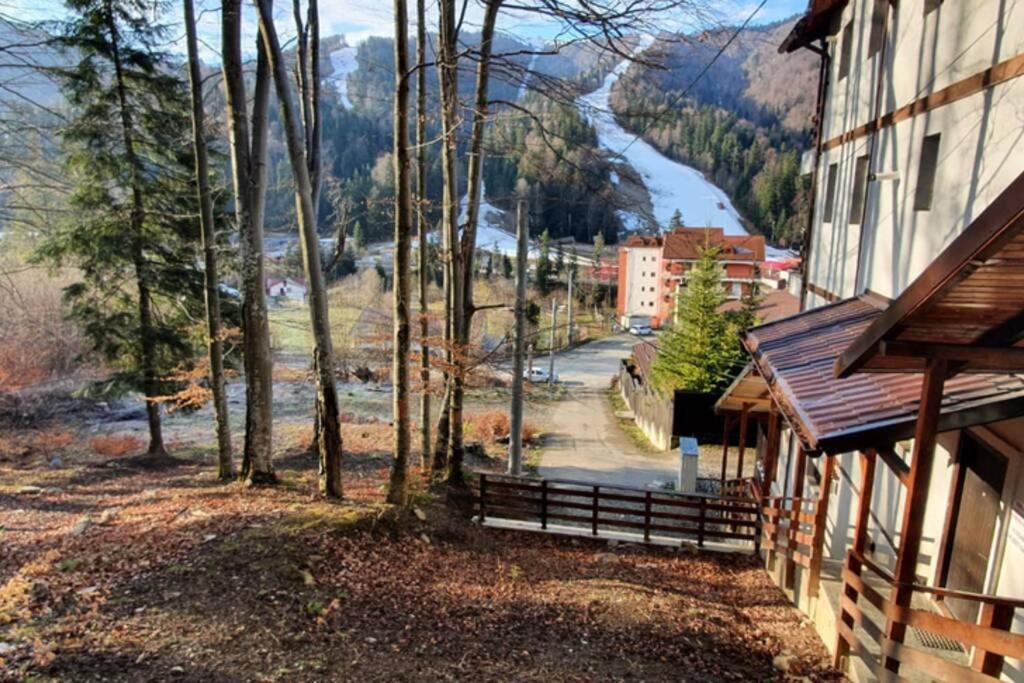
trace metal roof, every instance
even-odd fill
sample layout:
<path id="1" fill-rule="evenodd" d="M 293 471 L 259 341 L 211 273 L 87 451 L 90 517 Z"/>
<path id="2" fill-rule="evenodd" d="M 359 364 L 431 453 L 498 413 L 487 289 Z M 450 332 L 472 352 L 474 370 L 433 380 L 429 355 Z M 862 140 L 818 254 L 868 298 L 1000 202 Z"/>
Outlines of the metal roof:
<path id="1" fill-rule="evenodd" d="M 859 373 L 847 378 L 837 378 L 833 370 L 837 356 L 882 315 L 885 302 L 867 295 L 837 302 L 746 331 L 741 338 L 777 406 L 808 452 L 836 453 L 887 445 L 913 436 L 923 377 L 921 373 Z M 1014 374 L 977 374 L 961 374 L 946 381 L 938 431 L 946 431 L 1024 415 L 1024 377 Z"/>
<path id="2" fill-rule="evenodd" d="M 838 358 L 835 368 L 836 375 L 847 376 L 859 371 L 911 371 L 923 369 L 926 357 L 944 356 L 956 363 L 956 371 L 1024 371 L 1024 350 L 1006 351 L 1024 341 L 1024 176 L 1023 172 L 890 304 Z"/>

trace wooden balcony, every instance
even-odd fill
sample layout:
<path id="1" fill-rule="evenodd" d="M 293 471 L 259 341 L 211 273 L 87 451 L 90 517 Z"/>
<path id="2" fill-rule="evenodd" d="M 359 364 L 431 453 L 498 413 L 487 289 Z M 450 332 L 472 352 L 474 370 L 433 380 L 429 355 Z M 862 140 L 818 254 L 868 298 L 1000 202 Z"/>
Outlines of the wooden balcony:
<path id="1" fill-rule="evenodd" d="M 842 570 L 842 585 L 836 654 L 837 666 L 846 657 L 853 657 L 873 675 L 883 680 L 896 678 L 894 672 L 911 679 L 961 681 L 999 681 L 1005 658 L 1024 659 L 1024 635 L 1010 632 L 1014 616 L 1024 609 L 1024 601 L 900 582 L 889 572 L 857 552 L 850 551 Z M 980 606 L 978 623 L 973 623 L 954 618 L 935 610 L 935 600 L 954 599 L 975 603 Z M 947 643 L 943 648 L 921 646 L 935 641 Z M 908 629 L 915 637 L 907 638 Z"/>

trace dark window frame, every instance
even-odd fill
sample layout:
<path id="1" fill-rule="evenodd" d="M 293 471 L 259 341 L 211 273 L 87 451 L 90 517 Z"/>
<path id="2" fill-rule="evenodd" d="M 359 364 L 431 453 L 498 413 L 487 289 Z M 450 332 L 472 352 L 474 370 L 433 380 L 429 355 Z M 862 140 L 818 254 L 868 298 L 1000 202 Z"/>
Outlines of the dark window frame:
<path id="1" fill-rule="evenodd" d="M 851 194 L 849 221 L 850 225 L 859 225 L 863 223 L 867 202 L 870 165 L 870 155 L 860 155 L 855 160 L 853 190 Z"/>
<path id="2" fill-rule="evenodd" d="M 936 133 L 924 136 L 918 161 L 918 175 L 914 195 L 914 211 L 928 211 L 932 208 L 937 170 L 939 152 L 941 147 L 941 133 Z"/>
<path id="3" fill-rule="evenodd" d="M 822 223 L 832 223 L 834 216 L 835 200 L 837 188 L 838 162 L 829 164 L 827 173 L 826 184 L 825 204 L 823 210 Z"/>

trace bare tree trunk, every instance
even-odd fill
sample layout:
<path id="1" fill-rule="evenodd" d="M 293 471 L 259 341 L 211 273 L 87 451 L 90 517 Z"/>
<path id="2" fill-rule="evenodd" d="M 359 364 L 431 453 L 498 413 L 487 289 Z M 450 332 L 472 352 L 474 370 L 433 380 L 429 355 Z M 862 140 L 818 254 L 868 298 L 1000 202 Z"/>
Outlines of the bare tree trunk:
<path id="1" fill-rule="evenodd" d="M 155 456 L 167 455 L 163 440 L 159 404 L 155 400 L 160 394 L 156 364 L 156 342 L 148 270 L 143 252 L 142 237 L 146 215 L 139 173 L 141 163 L 136 154 L 134 125 L 127 99 L 127 91 L 119 44 L 119 34 L 114 18 L 113 9 L 108 2 L 106 15 L 110 36 L 120 120 L 125 153 L 131 172 L 132 209 L 130 218 L 131 236 L 133 243 L 133 258 L 138 298 L 140 346 L 140 358 L 143 375 L 143 384 L 150 437 L 150 443 L 146 453 Z"/>
<path id="2" fill-rule="evenodd" d="M 528 234 L 528 226 L 526 218 L 526 200 L 521 196 L 517 202 L 517 250 L 516 273 L 515 327 L 514 355 L 509 456 L 508 465 L 508 473 L 514 475 L 522 474 L 523 391 L 525 350 L 526 344 L 525 314 L 526 300 L 526 277 Z"/>
<path id="3" fill-rule="evenodd" d="M 258 49 L 257 72 L 253 101 L 251 141 L 241 47 L 241 0 L 224 0 L 222 14 L 222 59 L 236 216 L 240 236 L 241 264 L 243 344 L 243 360 L 246 384 L 246 422 L 242 469 L 241 475 L 252 485 L 276 483 L 272 460 L 272 361 L 266 303 L 263 252 L 263 205 L 266 181 L 265 156 L 269 99 L 269 73 L 264 49 Z"/>
<path id="4" fill-rule="evenodd" d="M 183 0 L 192 109 L 193 137 L 197 190 L 200 207 L 200 228 L 205 270 L 205 297 L 207 325 L 207 339 L 218 448 L 218 474 L 221 479 L 228 480 L 234 477 L 230 427 L 225 388 L 218 273 L 216 251 L 216 239 L 209 179 L 208 156 L 205 134 L 202 85 L 199 67 L 197 39 L 193 4 L 192 0 Z"/>
<path id="5" fill-rule="evenodd" d="M 419 239 L 419 254 L 418 273 L 421 351 L 420 373 L 422 386 L 420 404 L 421 439 L 422 443 L 421 468 L 425 471 L 431 464 L 430 389 L 430 348 L 426 341 L 429 336 L 428 274 L 429 250 L 427 235 L 429 223 L 425 214 L 427 204 L 426 177 L 426 48 L 427 40 L 425 10 L 425 0 L 417 0 L 417 66 L 416 167 L 416 209 L 415 214 Z"/>
<path id="6" fill-rule="evenodd" d="M 462 466 L 464 450 L 462 421 L 467 354 L 469 348 L 472 317 L 475 310 L 473 299 L 474 264 L 477 222 L 481 197 L 482 163 L 482 147 L 488 104 L 489 65 L 497 16 L 501 5 L 500 0 L 491 0 L 486 6 L 480 44 L 472 127 L 470 139 L 469 154 L 467 200 L 467 222 L 457 248 L 453 248 L 455 281 L 453 289 L 455 344 L 457 361 L 453 379 L 450 427 L 449 481 L 457 485 L 463 479 Z M 450 106 L 458 108 L 457 91 Z M 458 239 L 457 226 L 452 242 Z"/>
<path id="7" fill-rule="evenodd" d="M 446 381 L 438 413 L 438 421 L 435 436 L 435 443 L 431 471 L 433 477 L 437 478 L 442 477 L 447 467 L 449 431 L 451 392 L 451 381 Z"/>
<path id="8" fill-rule="evenodd" d="M 334 371 L 333 354 L 325 283 L 321 267 L 314 201 L 314 189 L 311 178 L 300 117 L 296 108 L 273 19 L 269 0 L 257 0 L 260 27 L 281 110 L 281 117 L 296 188 L 296 209 L 300 232 L 304 270 L 309 287 L 311 323 L 314 339 L 314 371 L 317 393 L 316 413 L 319 419 L 319 454 L 322 470 L 320 481 L 321 492 L 328 497 L 342 496 L 341 477 L 342 442 Z"/>
<path id="9" fill-rule="evenodd" d="M 387 501 L 393 504 L 404 505 L 406 501 L 407 468 L 411 443 L 409 405 L 409 369 L 410 331 L 409 300 L 410 294 L 411 206 L 409 168 L 409 129 L 408 112 L 409 106 L 407 12 L 406 0 L 394 0 L 395 35 L 394 39 L 396 84 L 393 121 L 394 141 L 395 214 L 394 279 L 393 295 L 394 309 L 393 350 L 393 424 L 394 450 Z"/>
<path id="10" fill-rule="evenodd" d="M 461 457 L 461 427 L 456 437 L 455 421 L 461 422 L 461 414 L 457 416 L 452 411 L 454 404 L 453 396 L 456 378 L 456 342 L 460 327 L 458 319 L 461 313 L 461 298 L 458 294 L 458 209 L 456 147 L 456 137 L 458 121 L 458 109 L 455 4 L 454 0 L 439 0 L 439 26 L 437 59 L 440 89 L 442 136 L 442 177 L 443 181 L 441 230 L 444 267 L 444 309 L 445 315 L 443 335 L 445 360 L 445 398 L 443 404 L 444 412 L 439 417 L 438 430 L 439 438 L 443 428 L 448 452 L 444 460 L 450 474 L 454 460 L 454 447 L 457 442 Z M 461 476 L 461 458 L 456 464 L 456 479 Z"/>

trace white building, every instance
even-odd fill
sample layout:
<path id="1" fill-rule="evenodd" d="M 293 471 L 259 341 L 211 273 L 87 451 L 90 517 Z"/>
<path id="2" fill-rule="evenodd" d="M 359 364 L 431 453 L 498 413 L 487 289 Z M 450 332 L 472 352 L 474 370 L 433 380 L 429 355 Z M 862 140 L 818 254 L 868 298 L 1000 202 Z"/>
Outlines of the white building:
<path id="1" fill-rule="evenodd" d="M 934 680 L 1024 680 L 1024 391 L 1024 364 L 1015 345 L 1024 337 L 1024 213 L 1024 25 L 1024 2 L 1017 0 L 928 0 L 893 3 L 883 0 L 814 0 L 780 49 L 811 49 L 822 57 L 813 205 L 803 269 L 803 314 L 749 331 L 744 342 L 753 360 L 751 372 L 764 388 L 760 406 L 775 413 L 765 431 L 766 541 L 773 553 L 770 567 L 796 603 L 814 619 L 827 646 L 850 656 L 848 674 L 861 681 L 898 672 Z"/>

